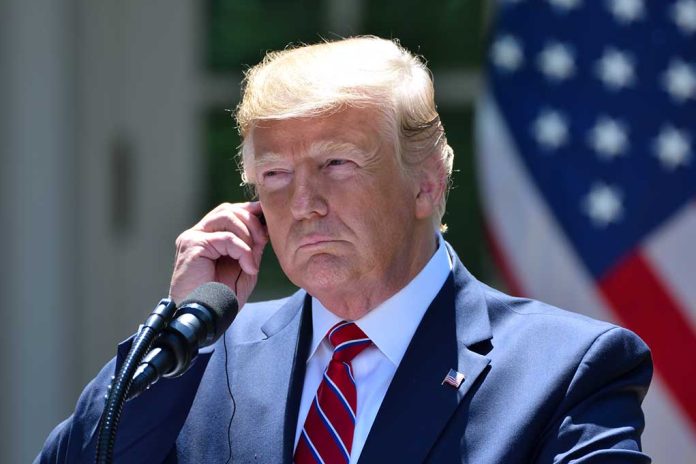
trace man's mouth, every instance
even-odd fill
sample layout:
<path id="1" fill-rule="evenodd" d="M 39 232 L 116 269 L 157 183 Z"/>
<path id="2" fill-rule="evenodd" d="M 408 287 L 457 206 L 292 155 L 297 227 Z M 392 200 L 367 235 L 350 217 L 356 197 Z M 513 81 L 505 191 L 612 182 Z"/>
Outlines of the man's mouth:
<path id="1" fill-rule="evenodd" d="M 313 234 L 304 237 L 300 240 L 298 244 L 298 248 L 317 246 L 319 246 L 326 243 L 336 241 L 331 237 L 323 235 L 317 235 Z"/>

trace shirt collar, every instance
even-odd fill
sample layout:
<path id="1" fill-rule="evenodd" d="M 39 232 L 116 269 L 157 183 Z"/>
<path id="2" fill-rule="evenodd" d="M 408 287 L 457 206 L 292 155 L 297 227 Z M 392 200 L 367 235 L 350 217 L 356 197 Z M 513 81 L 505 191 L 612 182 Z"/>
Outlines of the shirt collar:
<path id="1" fill-rule="evenodd" d="M 452 262 L 441 235 L 439 235 L 438 248 L 427 264 L 405 287 L 355 322 L 372 341 L 377 348 L 398 368 L 412 337 L 426 311 L 446 280 L 452 269 Z M 322 305 L 320 301 L 312 296 L 312 310 L 313 338 L 308 360 L 312 358 L 329 329 L 342 320 Z"/>

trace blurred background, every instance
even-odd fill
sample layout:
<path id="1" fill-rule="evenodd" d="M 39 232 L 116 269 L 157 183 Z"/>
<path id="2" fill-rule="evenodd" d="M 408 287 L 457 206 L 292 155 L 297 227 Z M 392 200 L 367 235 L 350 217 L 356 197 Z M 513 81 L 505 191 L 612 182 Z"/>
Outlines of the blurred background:
<path id="1" fill-rule="evenodd" d="M 559 197 L 543 210 L 546 220 L 525 225 L 525 220 L 538 214 L 531 203 L 550 196 L 542 180 L 574 167 L 571 157 L 547 173 L 524 156 L 572 146 L 567 111 L 539 122 L 533 135 L 543 148 L 527 150 L 530 131 L 501 130 L 485 142 L 493 124 L 535 117 L 517 109 L 545 108 L 547 95 L 522 74 L 516 82 L 510 76 L 532 62 L 519 38 L 532 23 L 530 44 L 539 40 L 541 18 L 555 14 L 560 36 L 574 30 L 563 25 L 582 4 L 579 0 L 551 1 L 417 0 L 199 0 L 99 0 L 1 0 L 0 7 L 0 229 L 2 269 L 0 312 L 5 330 L 0 340 L 0 463 L 31 462 L 51 429 L 70 414 L 82 388 L 115 353 L 116 344 L 130 335 L 168 289 L 176 236 L 218 203 L 248 199 L 235 165 L 239 139 L 229 111 L 237 106 L 243 70 L 261 60 L 266 50 L 280 49 L 289 44 L 363 34 L 399 39 L 406 48 L 425 56 L 434 75 L 438 107 L 455 155 L 454 186 L 448 199 L 447 237 L 473 274 L 495 287 L 545 300 L 629 326 L 651 343 L 652 335 L 641 331 L 655 319 L 635 322 L 613 306 L 620 305 L 600 289 L 595 300 L 584 293 L 593 279 L 610 274 L 611 263 L 596 264 L 583 258 L 584 245 L 573 248 L 572 221 L 555 211 L 576 208 Z M 689 355 L 671 363 L 685 366 L 679 376 L 658 377 L 646 403 L 649 425 L 644 447 L 660 462 L 687 463 L 696 457 L 696 409 L 694 381 L 694 318 L 696 299 L 688 292 L 680 299 L 687 311 L 673 322 L 681 327 L 678 350 Z M 268 246 L 254 300 L 283 296 L 293 291 Z M 674 86 L 684 97 L 676 128 L 693 129 L 696 77 L 688 78 L 695 60 L 690 51 Z M 693 198 L 694 175 L 689 136 L 675 142 L 672 136 L 672 164 L 681 177 L 670 181 Z M 606 191 L 584 209 L 595 224 L 612 225 L 624 212 Z M 514 188 L 524 189 L 508 164 L 488 154 L 501 152 L 512 145 L 533 184 L 531 200 Z M 547 76 L 568 76 L 568 60 L 558 54 L 540 69 Z M 657 220 L 646 221 L 647 235 L 684 209 L 676 205 Z M 688 251 L 681 271 L 694 281 L 696 257 Z M 578 265 L 581 285 L 571 285 L 567 262 Z M 615 130 L 602 145 L 622 154 Z M 640 0 L 611 3 L 642 6 L 643 24 L 652 11 Z M 696 221 L 678 229 L 693 244 Z M 680 0 L 669 5 L 684 3 L 696 26 L 696 2 Z M 670 347 L 662 332 L 656 342 L 667 355 Z M 559 241 L 572 251 L 557 251 Z M 623 244 L 615 254 L 625 256 Z M 507 222 L 516 217 L 514 230 Z M 693 31 L 686 36 L 693 46 Z M 665 38 L 655 33 L 656 44 Z"/>

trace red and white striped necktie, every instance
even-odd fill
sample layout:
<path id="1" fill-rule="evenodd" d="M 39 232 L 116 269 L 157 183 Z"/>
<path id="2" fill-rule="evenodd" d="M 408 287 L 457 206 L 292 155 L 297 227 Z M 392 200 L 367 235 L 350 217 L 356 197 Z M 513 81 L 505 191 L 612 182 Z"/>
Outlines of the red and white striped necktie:
<path id="1" fill-rule="evenodd" d="M 351 361 L 373 342 L 354 323 L 342 321 L 334 326 L 328 333 L 329 342 L 334 346 L 334 352 L 310 408 L 295 451 L 294 462 L 298 464 L 322 463 L 329 464 L 349 462 L 352 447 L 357 407 L 357 396 Z"/>

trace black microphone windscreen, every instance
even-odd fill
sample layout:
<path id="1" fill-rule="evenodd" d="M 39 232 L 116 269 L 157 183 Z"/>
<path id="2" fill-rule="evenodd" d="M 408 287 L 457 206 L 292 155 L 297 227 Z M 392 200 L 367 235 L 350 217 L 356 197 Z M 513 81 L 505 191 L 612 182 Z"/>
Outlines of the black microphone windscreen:
<path id="1" fill-rule="evenodd" d="M 212 312 L 215 323 L 215 334 L 214 339 L 217 340 L 231 324 L 235 317 L 238 311 L 238 301 L 235 294 L 229 287 L 224 284 L 216 282 L 209 282 L 200 286 L 188 295 L 186 299 L 178 306 L 182 308 L 188 304 L 195 303 L 203 306 L 207 308 Z"/>

